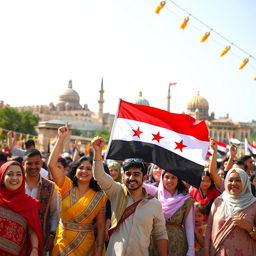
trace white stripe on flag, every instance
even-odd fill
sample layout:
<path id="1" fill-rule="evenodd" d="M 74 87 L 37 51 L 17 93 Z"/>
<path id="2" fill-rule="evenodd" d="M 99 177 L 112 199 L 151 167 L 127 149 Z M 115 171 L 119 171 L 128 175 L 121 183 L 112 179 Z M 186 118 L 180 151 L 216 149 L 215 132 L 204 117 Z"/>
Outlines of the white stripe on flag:
<path id="1" fill-rule="evenodd" d="M 111 140 L 138 141 L 154 144 L 173 152 L 187 159 L 203 166 L 205 165 L 205 159 L 209 146 L 209 142 L 199 140 L 192 136 L 177 133 L 168 129 L 152 125 L 146 123 L 122 118 L 118 118 L 115 123 L 114 135 L 113 133 Z M 175 149 L 176 145 L 175 142 L 179 143 L 183 139 L 183 144 L 187 146 L 182 149 L 182 153 L 180 149 Z M 151 140 L 155 137 L 151 134 L 156 134 L 160 131 L 160 136 L 165 137 L 159 140 L 161 141 Z M 140 134 L 140 138 L 137 136 L 133 136 L 134 134 L 133 130 L 137 130 L 139 128 L 143 133 Z"/>

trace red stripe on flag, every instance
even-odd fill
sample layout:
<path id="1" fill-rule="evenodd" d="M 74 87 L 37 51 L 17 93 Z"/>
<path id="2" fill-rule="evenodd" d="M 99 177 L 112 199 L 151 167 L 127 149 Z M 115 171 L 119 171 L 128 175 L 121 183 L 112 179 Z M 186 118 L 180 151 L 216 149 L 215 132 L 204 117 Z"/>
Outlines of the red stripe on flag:
<path id="1" fill-rule="evenodd" d="M 256 146 L 248 142 L 248 145 L 253 148 L 256 149 Z"/>
<path id="2" fill-rule="evenodd" d="M 227 144 L 217 141 L 216 140 L 217 145 L 225 148 L 227 147 Z"/>
<path id="3" fill-rule="evenodd" d="M 188 135 L 196 138 L 203 141 L 209 141 L 208 134 L 208 129 L 204 121 L 199 121 L 188 115 L 184 114 L 176 114 L 152 107 L 130 103 L 122 100 L 120 100 L 119 110 L 118 113 L 117 118 L 122 118 L 147 123 L 153 125 L 171 130 L 177 133 Z"/>

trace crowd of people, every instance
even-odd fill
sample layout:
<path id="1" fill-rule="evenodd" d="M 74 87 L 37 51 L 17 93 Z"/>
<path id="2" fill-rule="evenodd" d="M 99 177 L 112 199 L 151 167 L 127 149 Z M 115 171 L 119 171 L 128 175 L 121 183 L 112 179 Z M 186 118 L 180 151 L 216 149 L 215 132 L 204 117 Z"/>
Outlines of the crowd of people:
<path id="1" fill-rule="evenodd" d="M 8 157 L 0 151 L 0 255 L 49 256 L 79 255 L 110 256 L 168 256 L 251 256 L 256 255 L 256 184 L 254 158 L 248 154 L 238 158 L 236 145 L 231 145 L 227 156 L 222 156 L 222 162 L 217 161 L 217 143 L 210 138 L 211 156 L 206 161 L 202 174 L 200 187 L 196 188 L 169 172 L 152 163 L 146 163 L 141 158 L 131 158 L 121 161 L 105 160 L 103 156 L 104 139 L 96 136 L 92 141 L 92 154 L 85 155 L 79 151 L 79 146 L 75 145 L 73 155 L 62 154 L 63 145 L 70 132 L 68 124 L 58 129 L 57 140 L 47 160 L 35 146 L 32 140 L 26 142 L 24 149 L 16 147 L 15 132 L 9 131 L 7 135 L 9 153 Z"/>

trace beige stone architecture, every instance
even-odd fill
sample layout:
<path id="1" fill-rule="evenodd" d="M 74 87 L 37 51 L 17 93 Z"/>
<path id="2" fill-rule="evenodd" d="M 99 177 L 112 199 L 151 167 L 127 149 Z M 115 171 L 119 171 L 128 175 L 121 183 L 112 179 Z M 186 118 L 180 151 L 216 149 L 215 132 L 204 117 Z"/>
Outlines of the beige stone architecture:
<path id="1" fill-rule="evenodd" d="M 187 103 L 187 111 L 186 113 L 199 120 L 206 120 L 207 125 L 209 130 L 209 136 L 221 142 L 228 143 L 228 138 L 230 137 L 235 138 L 243 142 L 245 138 L 249 137 L 251 133 L 251 124 L 247 123 L 239 122 L 234 122 L 230 119 L 228 114 L 224 118 L 215 119 L 215 115 L 213 111 L 209 116 L 209 105 L 208 101 L 197 92 L 197 95 L 191 98 Z"/>
<path id="2" fill-rule="evenodd" d="M 37 127 L 39 144 L 41 152 L 49 152 L 49 147 L 50 139 L 57 134 L 58 128 L 68 122 L 72 130 L 75 129 L 82 131 L 86 138 L 80 137 L 79 138 L 85 146 L 90 141 L 89 137 L 91 137 L 95 131 L 105 129 L 110 130 L 114 119 L 114 115 L 109 113 L 104 113 L 104 97 L 103 80 L 102 78 L 99 93 L 99 101 L 98 99 L 99 107 L 98 112 L 93 112 L 89 109 L 87 104 L 81 105 L 80 102 L 80 96 L 73 88 L 72 80 L 69 81 L 68 86 L 59 96 L 58 102 L 55 106 L 52 102 L 48 105 L 24 106 L 16 108 L 20 111 L 30 110 L 34 114 L 38 116 L 40 121 Z M 71 142 L 74 142 L 76 136 L 72 136 L 68 138 L 64 147 L 64 151 L 67 150 Z M 0 106 L 4 106 L 4 102 L 0 102 Z"/>
<path id="3" fill-rule="evenodd" d="M 101 87 L 99 93 L 100 94 L 98 102 L 99 104 L 99 108 L 98 112 L 93 112 L 89 109 L 87 104 L 81 105 L 80 102 L 80 97 L 78 93 L 73 89 L 72 81 L 70 80 L 66 89 L 60 94 L 58 102 L 55 106 L 52 102 L 48 105 L 27 106 L 19 107 L 18 108 L 19 111 L 30 110 L 34 114 L 38 115 L 40 122 L 48 121 L 53 120 L 66 121 L 70 124 L 73 129 L 77 129 L 83 131 L 88 137 L 92 135 L 95 130 L 111 129 L 114 118 L 113 114 L 103 112 L 104 102 L 103 78 L 101 82 Z"/>

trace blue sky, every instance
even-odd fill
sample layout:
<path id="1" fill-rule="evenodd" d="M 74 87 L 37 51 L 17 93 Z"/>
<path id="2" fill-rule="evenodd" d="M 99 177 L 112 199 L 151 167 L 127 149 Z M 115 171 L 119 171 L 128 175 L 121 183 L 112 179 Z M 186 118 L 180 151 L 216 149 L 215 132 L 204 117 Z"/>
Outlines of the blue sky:
<path id="1" fill-rule="evenodd" d="M 52 102 L 56 103 L 59 95 L 68 85 L 68 80 L 73 79 L 73 87 L 80 95 L 80 104 L 87 104 L 91 110 L 97 111 L 101 77 L 104 77 L 105 101 L 104 112 L 116 113 L 119 98 L 132 102 L 137 98 L 140 90 L 149 101 L 151 106 L 166 109 L 167 103 L 168 82 L 177 82 L 177 86 L 172 88 L 171 111 L 178 113 L 185 111 L 187 101 L 199 90 L 201 95 L 207 99 L 210 107 L 209 112 L 215 111 L 216 117 L 225 116 L 227 112 L 233 120 L 246 122 L 256 118 L 254 114 L 256 107 L 256 83 L 253 79 L 256 75 L 256 61 L 252 57 L 244 70 L 238 70 L 240 63 L 249 56 L 234 46 L 225 57 L 219 57 L 220 52 L 228 43 L 213 32 L 205 43 L 199 43 L 200 38 L 208 29 L 192 17 L 195 17 L 255 57 L 256 23 L 256 2 L 252 0 L 179 0 L 173 1 L 193 15 L 184 31 L 178 27 L 187 15 L 169 0 L 159 15 L 153 12 L 160 1 L 152 0 L 100 0 L 96 1 L 80 0 L 22 0 L 0 1 L 1 40 L 0 45 L 0 66 L 1 100 L 14 106 L 45 104 Z"/>

